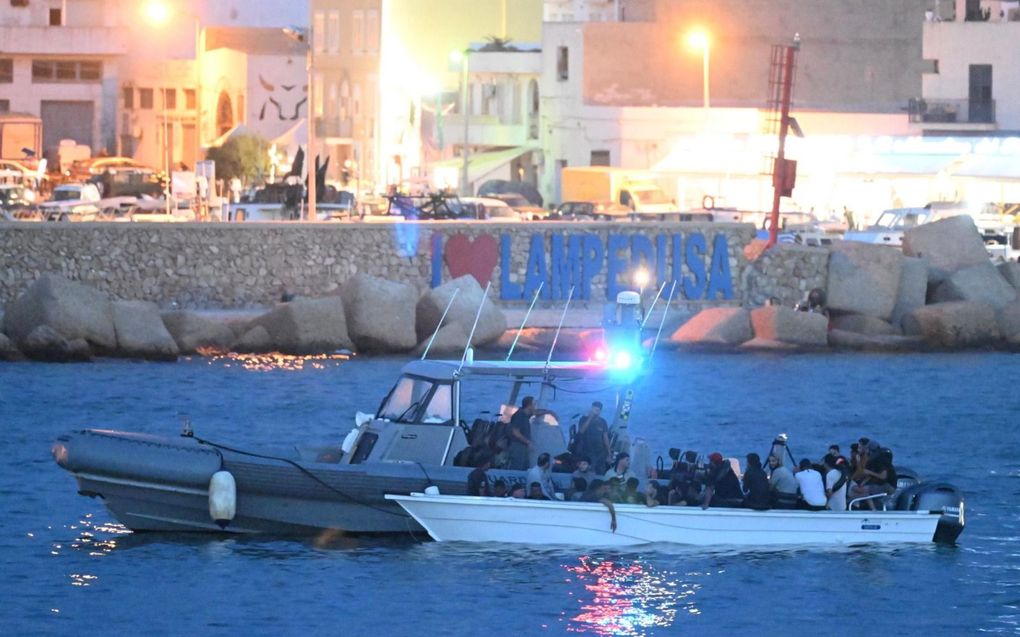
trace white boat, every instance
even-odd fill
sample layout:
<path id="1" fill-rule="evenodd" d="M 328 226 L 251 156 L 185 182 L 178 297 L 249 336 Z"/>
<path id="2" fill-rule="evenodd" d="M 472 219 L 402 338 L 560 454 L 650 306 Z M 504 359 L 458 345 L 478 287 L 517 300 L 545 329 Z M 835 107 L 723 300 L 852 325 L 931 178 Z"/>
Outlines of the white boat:
<path id="1" fill-rule="evenodd" d="M 756 547 L 783 546 L 923 543 L 934 542 L 942 511 L 827 511 L 726 509 L 674 506 L 614 505 L 617 528 L 612 530 L 610 509 L 600 503 L 590 503 L 444 495 L 414 494 L 408 495 L 386 495 L 387 499 L 397 502 L 437 541 L 517 543 L 544 545 L 618 546 L 666 543 L 699 546 L 733 546 Z"/>

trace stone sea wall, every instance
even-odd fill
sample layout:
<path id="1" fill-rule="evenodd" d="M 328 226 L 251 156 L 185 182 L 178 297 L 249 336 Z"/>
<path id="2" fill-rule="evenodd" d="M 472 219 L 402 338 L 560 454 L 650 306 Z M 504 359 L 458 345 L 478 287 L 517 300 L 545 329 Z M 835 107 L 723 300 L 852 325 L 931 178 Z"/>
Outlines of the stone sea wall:
<path id="1" fill-rule="evenodd" d="M 677 306 L 692 311 L 714 306 L 736 306 L 759 302 L 758 296 L 794 303 L 826 275 L 826 261 L 822 256 L 783 249 L 769 264 L 751 265 L 743 254 L 755 231 L 748 224 L 676 223 L 565 223 L 483 224 L 446 222 L 384 224 L 258 224 L 0 223 L 0 302 L 7 303 L 21 294 L 44 273 L 53 273 L 89 285 L 116 299 L 152 301 L 164 308 L 229 309 L 265 306 L 278 301 L 283 293 L 313 297 L 336 295 L 346 281 L 359 272 L 411 285 L 419 292 L 468 272 L 492 283 L 491 297 L 505 307 L 526 306 L 543 280 L 542 300 L 559 305 L 573 286 L 575 303 L 601 305 L 615 288 L 627 285 L 634 263 L 644 262 L 652 274 L 648 287 L 678 279 Z"/>

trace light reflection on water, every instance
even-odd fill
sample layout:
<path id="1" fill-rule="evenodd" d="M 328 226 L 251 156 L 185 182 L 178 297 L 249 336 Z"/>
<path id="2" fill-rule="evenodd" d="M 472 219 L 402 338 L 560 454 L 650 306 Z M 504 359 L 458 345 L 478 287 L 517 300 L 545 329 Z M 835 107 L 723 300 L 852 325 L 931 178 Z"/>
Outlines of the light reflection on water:
<path id="1" fill-rule="evenodd" d="M 232 353 L 207 355 L 207 365 L 217 365 L 224 368 L 239 367 L 247 371 L 302 371 L 308 369 L 325 369 L 331 366 L 351 360 L 354 354 L 342 353 L 297 356 L 274 352 L 262 354 L 244 354 Z"/>
<path id="2" fill-rule="evenodd" d="M 569 619 L 567 631 L 603 635 L 640 635 L 653 628 L 671 627 L 680 608 L 693 615 L 699 614 L 694 597 L 701 585 L 691 582 L 677 582 L 675 573 L 657 569 L 640 561 L 621 560 L 583 556 L 574 564 L 564 564 L 563 568 L 572 575 L 571 581 L 582 584 L 586 594 L 577 597 L 581 610 Z"/>

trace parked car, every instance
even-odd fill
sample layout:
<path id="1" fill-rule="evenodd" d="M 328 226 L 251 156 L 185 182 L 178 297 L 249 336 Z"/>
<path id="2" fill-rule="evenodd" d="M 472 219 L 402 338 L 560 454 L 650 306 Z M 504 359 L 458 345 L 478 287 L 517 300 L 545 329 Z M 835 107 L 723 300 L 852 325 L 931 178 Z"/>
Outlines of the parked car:
<path id="1" fill-rule="evenodd" d="M 97 185 L 90 183 L 69 183 L 58 186 L 54 189 L 50 199 L 40 204 L 39 209 L 43 217 L 48 221 L 90 221 L 95 220 L 100 211 L 99 203 L 101 198 Z"/>
<path id="2" fill-rule="evenodd" d="M 579 220 L 577 221 L 627 219 L 631 216 L 632 212 L 629 208 L 623 205 L 609 201 L 590 202 L 586 201 L 568 201 L 559 205 L 554 213 L 547 218 L 551 220 Z"/>
<path id="3" fill-rule="evenodd" d="M 520 214 L 503 200 L 489 197 L 461 197 L 456 205 L 459 206 L 458 218 L 485 220 L 518 222 L 522 220 Z"/>
<path id="4" fill-rule="evenodd" d="M 533 205 L 522 195 L 518 193 L 502 193 L 489 195 L 486 198 L 498 199 L 504 202 L 516 211 L 523 220 L 544 220 L 550 215 L 550 211 L 538 206 Z"/>

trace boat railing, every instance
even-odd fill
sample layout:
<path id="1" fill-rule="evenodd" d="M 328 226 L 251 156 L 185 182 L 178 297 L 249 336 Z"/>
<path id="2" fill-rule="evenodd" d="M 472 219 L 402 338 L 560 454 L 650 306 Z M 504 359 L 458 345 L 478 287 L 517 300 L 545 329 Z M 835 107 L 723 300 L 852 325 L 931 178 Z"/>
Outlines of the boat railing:
<path id="1" fill-rule="evenodd" d="M 855 504 L 858 504 L 866 501 L 879 500 L 884 512 L 886 509 L 886 500 L 889 494 L 883 493 L 882 493 L 856 498 L 850 501 L 846 510 L 852 510 Z"/>

